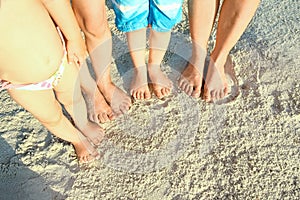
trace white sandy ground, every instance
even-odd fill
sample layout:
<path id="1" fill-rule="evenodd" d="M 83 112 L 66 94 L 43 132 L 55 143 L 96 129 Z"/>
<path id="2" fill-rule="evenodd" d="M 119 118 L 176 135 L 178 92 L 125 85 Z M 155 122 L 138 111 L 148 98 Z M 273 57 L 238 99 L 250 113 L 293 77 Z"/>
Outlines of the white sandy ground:
<path id="1" fill-rule="evenodd" d="M 147 199 L 151 200 L 216 199 L 300 199 L 300 193 L 300 74 L 300 23 L 300 5 L 298 0 L 287 0 L 281 1 L 263 0 L 254 19 L 233 50 L 232 54 L 239 83 L 240 94 L 235 101 L 221 105 L 207 104 L 200 100 L 194 100 L 175 90 L 172 97 L 161 100 L 154 99 L 146 102 L 135 102 L 128 114 L 110 123 L 105 124 L 107 137 L 99 149 L 103 154 L 102 159 L 88 165 L 78 166 L 72 146 L 54 137 L 31 115 L 11 100 L 6 91 L 1 91 L 0 124 L 0 199 L 37 199 Z M 187 12 L 186 5 L 183 20 L 175 29 L 169 50 L 166 55 L 164 69 L 174 81 L 183 68 L 190 53 L 189 46 Z M 114 83 L 127 90 L 130 77 L 127 72 L 131 69 L 130 59 L 125 47 L 124 35 L 120 34 L 113 25 L 114 16 L 112 10 L 108 9 L 111 24 L 114 36 L 114 63 L 112 71 Z M 212 37 L 210 47 L 215 42 Z"/>

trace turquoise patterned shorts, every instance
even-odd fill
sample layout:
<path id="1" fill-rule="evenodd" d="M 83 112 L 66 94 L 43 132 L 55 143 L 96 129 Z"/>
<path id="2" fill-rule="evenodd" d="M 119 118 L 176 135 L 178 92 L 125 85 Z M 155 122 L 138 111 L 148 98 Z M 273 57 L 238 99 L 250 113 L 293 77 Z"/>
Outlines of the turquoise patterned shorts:
<path id="1" fill-rule="evenodd" d="M 154 30 L 158 32 L 168 32 L 173 28 L 175 24 L 181 21 L 182 15 L 182 6 L 183 0 L 112 0 L 114 11 L 116 15 L 115 23 L 117 27 L 120 31 L 127 32 L 138 30 L 150 26 Z"/>

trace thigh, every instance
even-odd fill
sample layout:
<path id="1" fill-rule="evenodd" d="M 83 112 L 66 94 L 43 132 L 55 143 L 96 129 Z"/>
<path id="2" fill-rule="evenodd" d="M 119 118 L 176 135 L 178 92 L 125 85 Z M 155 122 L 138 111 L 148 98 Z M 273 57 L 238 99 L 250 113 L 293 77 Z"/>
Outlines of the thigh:
<path id="1" fill-rule="evenodd" d="M 62 76 L 58 83 L 54 88 L 57 98 L 62 104 L 67 105 L 72 105 L 74 101 L 79 101 L 81 97 L 80 81 L 79 72 L 79 71 L 76 65 L 72 63 L 70 64 L 68 63 L 66 59 L 63 62 L 64 67 L 64 71 Z"/>
<path id="2" fill-rule="evenodd" d="M 83 97 L 81 91 L 80 84 L 80 80 L 78 68 L 73 64 L 69 64 L 65 65 L 65 70 L 63 75 L 60 81 L 57 86 L 54 87 L 54 88 L 58 101 L 63 104 L 68 113 L 72 118 L 73 119 L 75 124 L 79 126 L 79 124 L 83 124 L 87 123 L 87 114 L 86 105 Z"/>
<path id="3" fill-rule="evenodd" d="M 34 91 L 24 90 L 10 89 L 8 91 L 10 95 L 17 103 L 23 107 L 39 120 L 39 121 L 48 123 L 50 122 L 57 121 L 61 116 L 62 112 L 60 104 L 57 101 L 53 92 L 53 90 L 46 90 Z"/>

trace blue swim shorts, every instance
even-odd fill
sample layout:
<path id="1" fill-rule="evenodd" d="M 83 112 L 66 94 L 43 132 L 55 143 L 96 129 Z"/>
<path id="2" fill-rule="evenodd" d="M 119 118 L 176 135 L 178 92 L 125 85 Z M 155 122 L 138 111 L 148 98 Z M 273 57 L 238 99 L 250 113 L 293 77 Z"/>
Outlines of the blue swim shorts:
<path id="1" fill-rule="evenodd" d="M 115 22 L 117 27 L 120 31 L 127 32 L 138 30 L 146 27 L 150 25 L 152 29 L 158 32 L 168 32 L 173 28 L 175 24 L 181 21 L 182 17 L 182 6 L 183 0 L 112 0 L 114 12 L 115 12 L 116 16 Z"/>

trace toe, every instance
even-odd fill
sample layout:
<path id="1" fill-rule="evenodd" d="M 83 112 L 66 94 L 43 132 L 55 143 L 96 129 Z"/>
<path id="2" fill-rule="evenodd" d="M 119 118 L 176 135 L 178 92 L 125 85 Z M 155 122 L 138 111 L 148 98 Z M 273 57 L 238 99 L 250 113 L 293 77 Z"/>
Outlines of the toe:
<path id="1" fill-rule="evenodd" d="M 135 91 L 134 96 L 135 99 L 139 99 L 139 92 L 137 91 Z"/>
<path id="2" fill-rule="evenodd" d="M 140 95 L 140 99 L 143 100 L 144 100 L 145 96 L 145 92 L 141 92 Z"/>
<path id="3" fill-rule="evenodd" d="M 216 100 L 217 92 L 213 90 L 213 91 L 210 92 L 211 102 L 212 100 L 212 102 Z"/>
<path id="4" fill-rule="evenodd" d="M 100 144 L 100 140 L 97 138 L 93 138 L 92 141 L 93 145 L 98 146 Z"/>
<path id="5" fill-rule="evenodd" d="M 88 114 L 88 119 L 91 121 L 95 122 L 95 119 L 94 114 Z"/>
<path id="6" fill-rule="evenodd" d="M 124 114 L 128 111 L 127 110 L 126 106 L 122 105 L 121 104 L 120 109 L 121 113 Z"/>
<path id="7" fill-rule="evenodd" d="M 103 114 L 99 114 L 98 117 L 98 121 L 101 121 L 99 122 L 104 123 L 105 121 L 104 117 L 103 119 Z"/>
<path id="8" fill-rule="evenodd" d="M 120 106 L 120 111 L 123 115 L 124 114 L 130 109 L 130 107 L 127 103 L 123 102 Z"/>
<path id="9" fill-rule="evenodd" d="M 93 114 L 92 116 L 92 120 L 91 121 L 96 123 L 99 124 L 100 123 L 99 116 L 98 118 L 99 114 Z"/>
<path id="10" fill-rule="evenodd" d="M 129 101 L 124 102 L 124 104 L 128 107 L 128 111 L 129 110 L 132 104 L 131 100 Z"/>
<path id="11" fill-rule="evenodd" d="M 118 116 L 122 115 L 122 113 L 120 109 L 119 111 L 115 111 L 114 114 L 116 117 L 120 117 Z"/>
<path id="12" fill-rule="evenodd" d="M 138 96 L 138 93 L 139 95 L 138 91 L 135 91 L 134 94 L 134 96 L 133 96 L 136 101 L 139 97 Z"/>
<path id="13" fill-rule="evenodd" d="M 178 85 L 181 89 L 182 87 L 182 86 L 184 82 L 184 81 L 183 77 L 180 77 L 178 81 Z"/>
<path id="14" fill-rule="evenodd" d="M 166 93 L 165 88 L 162 88 L 161 91 L 162 96 L 166 96 Z"/>
<path id="15" fill-rule="evenodd" d="M 170 89 L 168 88 L 163 88 L 162 91 L 162 93 L 164 97 L 169 95 L 170 93 Z"/>
<path id="16" fill-rule="evenodd" d="M 95 148 L 91 153 L 90 151 L 88 156 L 91 160 L 92 159 L 96 158 L 100 156 L 97 150 Z"/>
<path id="17" fill-rule="evenodd" d="M 180 79 L 179 84 L 179 88 L 184 91 L 186 83 L 187 82 L 183 79 Z"/>
<path id="18" fill-rule="evenodd" d="M 216 91 L 215 94 L 214 99 L 215 101 L 219 100 L 221 96 L 221 92 L 220 91 Z"/>
<path id="19" fill-rule="evenodd" d="M 182 88 L 181 89 L 186 93 L 187 93 L 188 85 L 185 81 L 182 85 Z"/>
<path id="20" fill-rule="evenodd" d="M 210 92 L 207 87 L 205 87 L 204 92 L 204 93 L 203 97 L 206 102 L 209 102 L 211 99 Z"/>
<path id="21" fill-rule="evenodd" d="M 139 93 L 139 99 L 142 100 L 143 100 L 144 93 L 145 92 L 141 91 Z"/>
<path id="22" fill-rule="evenodd" d="M 166 91 L 166 95 L 170 95 L 171 93 L 171 89 L 170 88 L 166 88 L 165 91 Z"/>
<path id="23" fill-rule="evenodd" d="M 104 117 L 102 117 L 104 121 L 105 122 L 109 121 L 109 118 L 107 113 L 103 113 L 102 116 Z"/>
<path id="24" fill-rule="evenodd" d="M 137 98 L 137 91 L 133 89 L 130 91 L 130 95 L 135 99 Z"/>
<path id="25" fill-rule="evenodd" d="M 210 101 L 213 101 L 215 97 L 214 91 L 210 91 L 209 93 Z"/>
<path id="26" fill-rule="evenodd" d="M 199 98 L 201 93 L 201 86 L 196 86 L 192 92 L 191 96 L 195 98 Z"/>
<path id="27" fill-rule="evenodd" d="M 151 94 L 149 90 L 145 92 L 145 99 L 150 99 L 151 98 Z"/>
<path id="28" fill-rule="evenodd" d="M 136 98 L 136 92 L 133 90 L 132 89 L 131 95 L 135 100 Z"/>
<path id="29" fill-rule="evenodd" d="M 132 101 L 132 98 L 126 95 L 123 99 L 122 101 L 129 105 L 131 105 Z M 133 95 L 132 97 L 135 99 Z"/>
<path id="30" fill-rule="evenodd" d="M 113 112 L 109 112 L 111 113 L 108 113 L 108 116 L 109 120 L 114 120 L 115 118 L 115 116 Z"/>
<path id="31" fill-rule="evenodd" d="M 130 107 L 129 105 L 125 104 L 125 112 L 129 111 Z"/>
<path id="32" fill-rule="evenodd" d="M 219 99 L 221 99 L 225 97 L 225 95 L 224 90 L 220 90 L 219 93 Z"/>
<path id="33" fill-rule="evenodd" d="M 86 163 L 87 163 L 87 159 L 86 156 L 80 156 L 82 157 L 78 157 L 79 163 L 83 164 Z"/>
<path id="34" fill-rule="evenodd" d="M 189 85 L 187 91 L 187 95 L 191 96 L 191 95 L 193 91 L 193 86 Z"/>
<path id="35" fill-rule="evenodd" d="M 79 163 L 82 164 L 88 163 L 94 160 L 98 155 L 96 154 L 85 154 L 79 157 L 78 158 Z"/>
<path id="36" fill-rule="evenodd" d="M 160 99 L 164 96 L 163 95 L 161 91 L 161 89 L 156 89 L 158 90 L 154 90 L 155 95 Z"/>
<path id="37" fill-rule="evenodd" d="M 224 95 L 224 96 L 228 95 L 229 91 L 228 86 L 226 86 L 223 91 Z"/>

